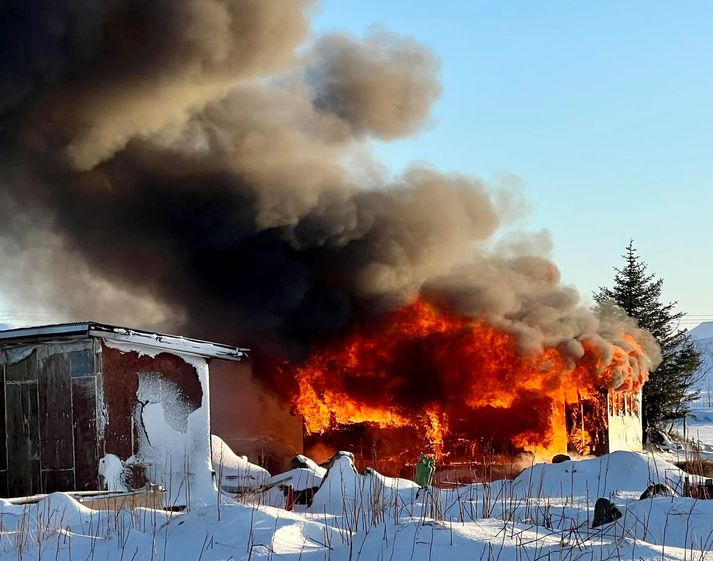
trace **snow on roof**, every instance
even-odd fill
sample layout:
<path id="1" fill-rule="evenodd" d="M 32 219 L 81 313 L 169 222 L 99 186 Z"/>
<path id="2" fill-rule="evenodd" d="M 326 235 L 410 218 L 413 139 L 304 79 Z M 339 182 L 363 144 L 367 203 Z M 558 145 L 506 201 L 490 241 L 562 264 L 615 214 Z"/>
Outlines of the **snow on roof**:
<path id="1" fill-rule="evenodd" d="M 0 332 L 0 345 L 7 344 L 18 344 L 36 341 L 45 341 L 77 337 L 96 337 L 131 344 L 138 344 L 173 352 L 212 358 L 237 361 L 247 357 L 248 349 L 183 337 L 103 324 L 92 322 L 70 323 L 12 329 Z"/>

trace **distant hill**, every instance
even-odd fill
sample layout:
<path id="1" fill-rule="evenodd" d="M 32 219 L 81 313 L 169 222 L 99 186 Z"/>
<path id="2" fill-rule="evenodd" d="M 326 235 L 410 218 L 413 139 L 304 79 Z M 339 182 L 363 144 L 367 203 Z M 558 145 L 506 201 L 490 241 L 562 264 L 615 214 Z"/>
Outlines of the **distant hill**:
<path id="1" fill-rule="evenodd" d="M 10 324 L 0 323 L 0 331 L 11 329 L 12 327 Z"/>
<path id="2" fill-rule="evenodd" d="M 690 335 L 696 340 L 713 339 L 713 320 L 708 322 L 703 322 L 693 329 L 689 331 Z"/>
<path id="3" fill-rule="evenodd" d="M 701 392 L 701 396 L 697 405 L 705 407 L 713 407 L 713 322 L 704 322 L 689 332 L 695 341 L 696 346 L 701 353 L 702 365 L 699 374 L 701 378 L 697 385 Z"/>

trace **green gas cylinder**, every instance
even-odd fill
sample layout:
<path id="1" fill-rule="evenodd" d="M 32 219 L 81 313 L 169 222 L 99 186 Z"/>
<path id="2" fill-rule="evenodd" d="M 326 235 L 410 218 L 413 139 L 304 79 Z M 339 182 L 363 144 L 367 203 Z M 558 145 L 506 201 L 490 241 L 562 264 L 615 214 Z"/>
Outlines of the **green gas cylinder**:
<path id="1" fill-rule="evenodd" d="M 421 487 L 427 487 L 431 485 L 435 473 L 436 467 L 435 460 L 423 453 L 422 453 L 419 460 L 416 464 L 415 469 L 415 482 Z"/>

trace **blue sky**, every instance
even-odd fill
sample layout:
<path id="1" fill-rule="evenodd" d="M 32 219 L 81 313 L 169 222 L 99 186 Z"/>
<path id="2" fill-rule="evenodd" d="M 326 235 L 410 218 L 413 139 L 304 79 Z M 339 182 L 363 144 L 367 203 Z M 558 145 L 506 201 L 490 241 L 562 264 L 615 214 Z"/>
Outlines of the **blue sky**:
<path id="1" fill-rule="evenodd" d="M 343 30 L 362 36 L 374 26 L 413 36 L 433 49 L 441 60 L 444 94 L 434 109 L 431 126 L 414 138 L 376 146 L 377 155 L 396 173 L 413 161 L 426 161 L 446 171 L 460 171 L 491 181 L 506 173 L 521 177 L 531 210 L 524 226 L 532 230 L 548 229 L 554 240 L 554 257 L 566 282 L 574 284 L 587 296 L 599 285 L 611 282 L 612 269 L 632 236 L 651 271 L 665 279 L 664 298 L 679 301 L 682 309 L 692 315 L 713 315 L 713 263 L 709 250 L 713 218 L 712 132 L 713 128 L 713 33 L 713 2 L 530 2 L 477 0 L 436 2 L 415 0 L 325 0 L 317 11 L 315 24 L 318 31 Z"/>

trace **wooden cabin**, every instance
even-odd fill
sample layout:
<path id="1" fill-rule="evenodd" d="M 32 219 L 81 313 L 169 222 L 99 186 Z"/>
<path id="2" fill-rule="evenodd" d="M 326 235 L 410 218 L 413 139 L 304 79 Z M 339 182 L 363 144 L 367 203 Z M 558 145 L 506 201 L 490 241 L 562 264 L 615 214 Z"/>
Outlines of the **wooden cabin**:
<path id="1" fill-rule="evenodd" d="M 4 390 L 0 395 L 0 467 L 0 497 L 16 497 L 57 491 L 94 490 L 109 487 L 131 489 L 143 487 L 147 482 L 164 485 L 166 505 L 188 504 L 192 493 L 208 492 L 213 486 L 210 459 L 210 434 L 208 364 L 214 360 L 239 361 L 246 357 L 246 349 L 180 337 L 89 322 L 16 329 L 0 331 L 0 373 Z"/>

